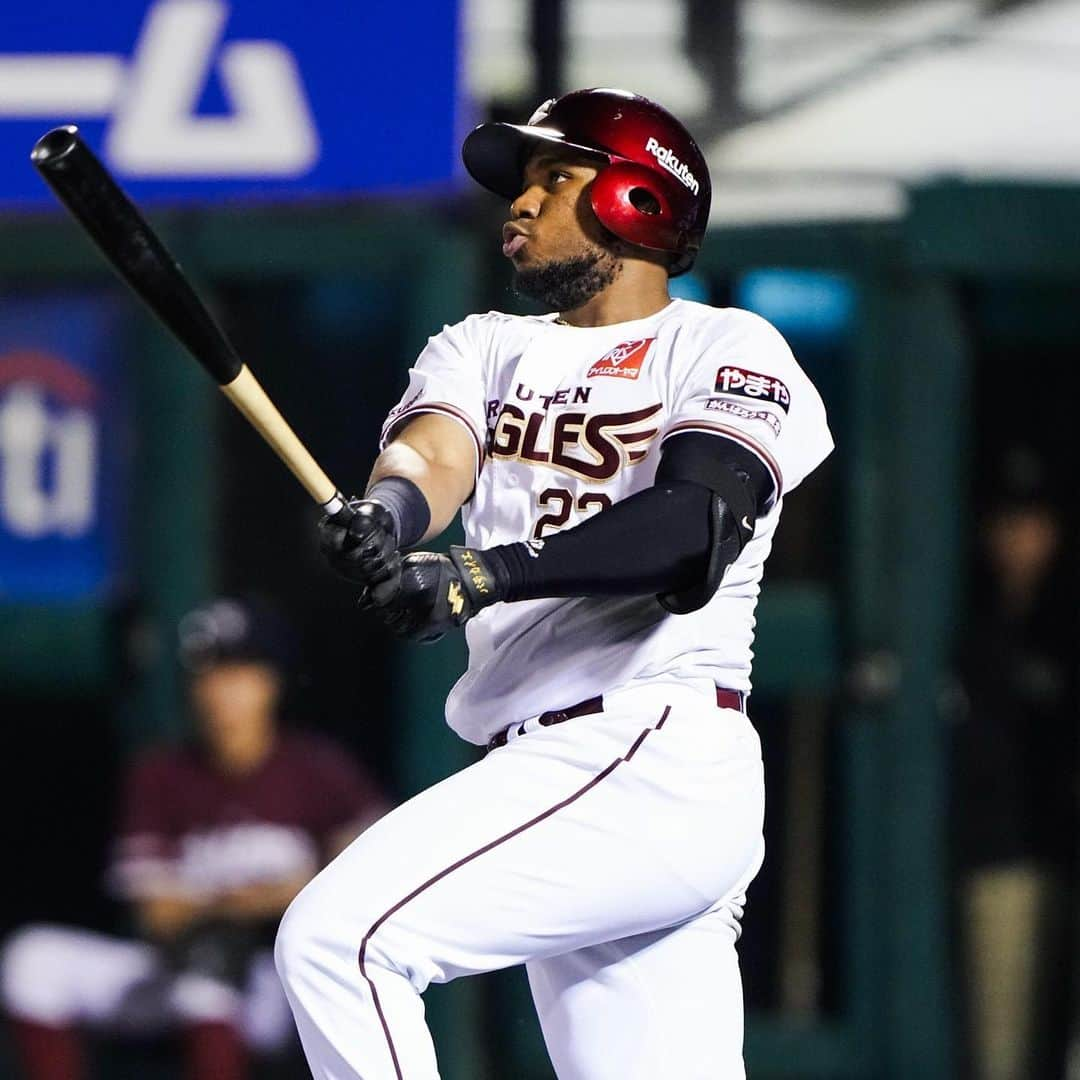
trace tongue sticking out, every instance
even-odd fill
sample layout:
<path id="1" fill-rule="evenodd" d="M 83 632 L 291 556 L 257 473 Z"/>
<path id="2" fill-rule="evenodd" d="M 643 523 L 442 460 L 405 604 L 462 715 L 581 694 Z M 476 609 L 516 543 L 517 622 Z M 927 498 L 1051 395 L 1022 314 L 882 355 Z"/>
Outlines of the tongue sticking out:
<path id="1" fill-rule="evenodd" d="M 527 237 L 519 234 L 514 236 L 508 241 L 503 244 L 502 249 L 504 256 L 511 257 L 527 242 Z"/>

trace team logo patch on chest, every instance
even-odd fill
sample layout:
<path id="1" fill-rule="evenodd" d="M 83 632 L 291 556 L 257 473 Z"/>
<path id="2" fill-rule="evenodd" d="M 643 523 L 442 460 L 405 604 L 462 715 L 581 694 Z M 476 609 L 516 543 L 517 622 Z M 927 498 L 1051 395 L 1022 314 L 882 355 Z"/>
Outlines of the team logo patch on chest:
<path id="1" fill-rule="evenodd" d="M 632 340 L 620 343 L 593 364 L 587 373 L 586 378 L 603 376 L 637 380 L 641 372 L 642 365 L 655 338 Z"/>
<path id="2" fill-rule="evenodd" d="M 760 401 L 768 401 L 778 405 L 787 413 L 790 405 L 790 395 L 787 387 L 780 379 L 757 373 L 737 366 L 724 366 L 718 370 L 715 386 L 715 394 L 734 395 Z"/>

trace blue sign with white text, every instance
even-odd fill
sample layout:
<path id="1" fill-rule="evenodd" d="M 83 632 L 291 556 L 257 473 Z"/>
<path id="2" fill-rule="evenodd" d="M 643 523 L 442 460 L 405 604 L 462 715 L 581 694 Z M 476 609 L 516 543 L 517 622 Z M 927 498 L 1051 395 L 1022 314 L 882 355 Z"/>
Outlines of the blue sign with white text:
<path id="1" fill-rule="evenodd" d="M 37 137 L 58 124 L 73 123 L 135 200 L 288 199 L 364 192 L 393 194 L 440 187 L 457 175 L 461 123 L 458 78 L 458 0 L 411 0 L 403 4 L 355 1 L 308 3 L 286 0 L 115 0 L 91 5 L 79 0 L 40 0 L 32 5 L 8 4 L 0 14 L 0 198 L 6 208 L 53 202 L 28 160 Z"/>
<path id="2" fill-rule="evenodd" d="M 122 565 L 122 520 L 127 462 L 124 445 L 130 435 L 116 354 L 120 304 L 100 295 L 67 293 L 36 297 L 3 296 L 0 306 L 0 601 L 71 600 L 98 597 L 115 584 Z"/>

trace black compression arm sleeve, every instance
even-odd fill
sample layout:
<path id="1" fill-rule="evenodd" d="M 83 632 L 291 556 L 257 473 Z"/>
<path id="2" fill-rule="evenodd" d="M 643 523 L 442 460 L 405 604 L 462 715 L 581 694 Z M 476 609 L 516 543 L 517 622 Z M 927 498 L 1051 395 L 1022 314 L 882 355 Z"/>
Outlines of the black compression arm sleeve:
<path id="1" fill-rule="evenodd" d="M 507 600 L 594 595 L 645 595 L 685 588 L 703 576 L 710 545 L 710 504 L 713 494 L 701 484 L 685 481 L 670 481 L 640 491 L 577 526 L 546 539 L 540 551 L 520 543 L 486 549 L 483 554 L 499 584 L 501 595 Z"/>
<path id="2" fill-rule="evenodd" d="M 666 440 L 656 476 L 656 483 L 672 479 L 695 481 L 721 496 L 738 518 L 747 515 L 752 522 L 765 514 L 778 496 L 772 477 L 760 458 L 742 445 L 721 435 L 698 432 L 684 432 Z"/>
<path id="3" fill-rule="evenodd" d="M 714 504 L 719 497 L 728 508 L 734 547 L 719 568 L 719 574 L 752 535 L 754 522 L 772 503 L 776 495 L 770 475 L 758 457 L 734 441 L 712 434 L 686 432 L 666 441 L 654 486 L 637 493 L 579 525 L 548 538 L 539 551 L 522 542 L 488 549 L 482 554 L 496 580 L 500 598 L 508 600 L 595 595 L 673 594 L 692 588 L 706 579 L 715 545 L 725 536 L 713 536 Z"/>

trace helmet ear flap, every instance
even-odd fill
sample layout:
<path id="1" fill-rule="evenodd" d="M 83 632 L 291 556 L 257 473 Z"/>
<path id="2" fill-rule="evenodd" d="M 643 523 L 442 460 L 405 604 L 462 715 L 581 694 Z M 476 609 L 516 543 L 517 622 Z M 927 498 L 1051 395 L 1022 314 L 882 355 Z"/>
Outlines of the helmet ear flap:
<path id="1" fill-rule="evenodd" d="M 681 250 L 685 237 L 685 231 L 676 220 L 672 204 L 656 171 L 635 162 L 617 161 L 600 171 L 591 184 L 590 197 L 593 210 L 600 223 L 621 240 L 649 249 L 675 252 Z"/>

